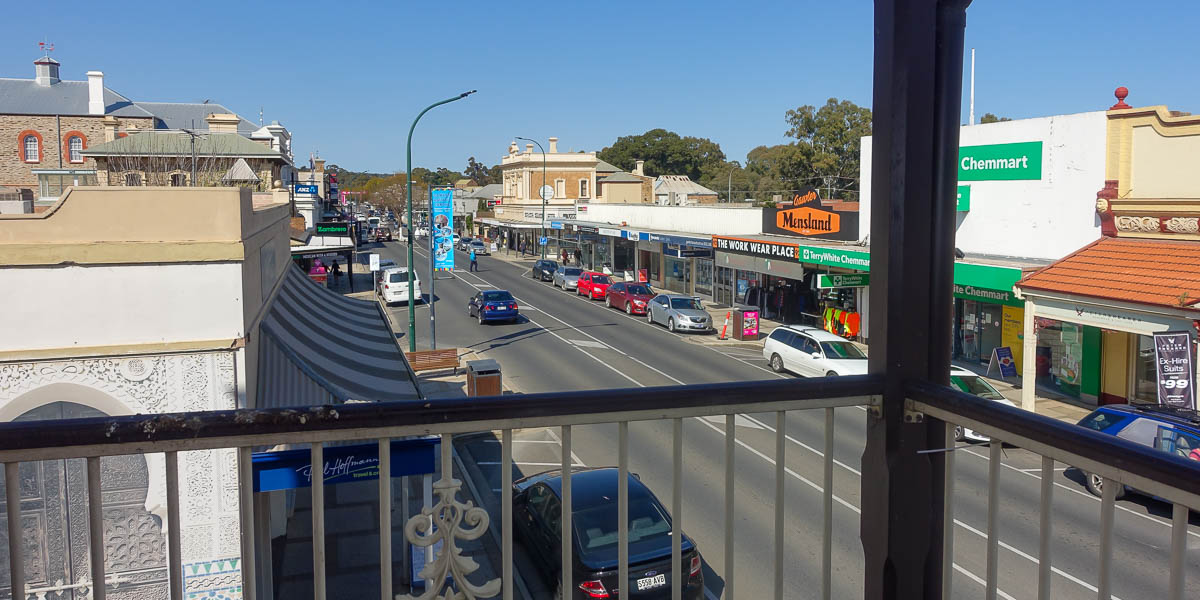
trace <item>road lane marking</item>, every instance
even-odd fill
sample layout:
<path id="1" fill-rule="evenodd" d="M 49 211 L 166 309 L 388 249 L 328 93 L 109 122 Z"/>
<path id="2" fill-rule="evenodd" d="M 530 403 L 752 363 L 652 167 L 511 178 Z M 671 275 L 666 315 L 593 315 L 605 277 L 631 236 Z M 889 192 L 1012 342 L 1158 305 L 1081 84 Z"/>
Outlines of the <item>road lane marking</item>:
<path id="1" fill-rule="evenodd" d="M 603 349 L 612 349 L 612 347 L 605 343 L 587 340 L 575 340 L 573 339 L 568 341 L 573 344 L 581 347 Z"/>
<path id="2" fill-rule="evenodd" d="M 560 449 L 560 458 L 561 454 L 562 443 L 561 439 L 557 433 L 553 428 L 546 428 L 546 432 L 552 437 L 553 441 L 559 445 Z M 571 456 L 572 462 L 581 465 L 586 466 L 576 453 L 572 449 Z"/>
<path id="3" fill-rule="evenodd" d="M 531 462 L 517 461 L 513 460 L 513 465 L 536 466 L 540 467 L 557 466 L 561 467 L 562 462 Z M 497 466 L 503 465 L 501 461 L 477 461 L 476 465 Z M 587 466 L 584 464 L 574 464 L 571 466 L 582 468 Z"/>

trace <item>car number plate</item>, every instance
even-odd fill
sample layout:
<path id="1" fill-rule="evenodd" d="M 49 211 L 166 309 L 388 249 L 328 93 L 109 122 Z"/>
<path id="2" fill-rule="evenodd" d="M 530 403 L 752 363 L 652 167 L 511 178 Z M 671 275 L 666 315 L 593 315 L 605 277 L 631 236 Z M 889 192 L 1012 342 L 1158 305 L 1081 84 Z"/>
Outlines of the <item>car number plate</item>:
<path id="1" fill-rule="evenodd" d="M 653 576 L 639 579 L 636 581 L 638 590 L 640 591 L 666 585 L 666 578 L 665 574 L 660 574 Z"/>

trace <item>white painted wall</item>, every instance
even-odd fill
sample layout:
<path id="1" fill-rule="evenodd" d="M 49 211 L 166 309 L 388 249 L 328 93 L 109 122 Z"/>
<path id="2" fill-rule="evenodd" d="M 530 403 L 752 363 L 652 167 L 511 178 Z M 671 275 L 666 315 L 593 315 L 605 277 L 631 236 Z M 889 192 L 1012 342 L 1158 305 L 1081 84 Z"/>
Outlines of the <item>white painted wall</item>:
<path id="1" fill-rule="evenodd" d="M 959 214 L 955 246 L 966 253 L 1057 260 L 1100 237 L 1100 226 L 1095 211 L 1096 193 L 1103 188 L 1107 119 L 1104 111 L 1092 112 L 961 127 L 959 144 L 967 146 L 1035 141 L 1043 141 L 1042 179 L 1038 181 L 981 181 L 963 182 L 971 187 L 971 211 Z M 871 137 L 864 137 L 861 150 L 861 171 L 860 238 L 869 234 L 871 218 Z"/>
<path id="2" fill-rule="evenodd" d="M 745 235 L 762 233 L 762 209 L 746 207 L 678 206 L 602 204 L 588 204 L 587 212 L 577 214 L 581 220 L 618 224 L 626 221 L 629 228 L 713 235 Z"/>
<path id="3" fill-rule="evenodd" d="M 88 266 L 0 269 L 0 306 L 5 307 L 5 324 L 0 329 L 0 351 L 10 351 L 133 344 L 233 339 L 243 336 L 242 264 L 238 263 L 205 263 L 199 264 Z"/>

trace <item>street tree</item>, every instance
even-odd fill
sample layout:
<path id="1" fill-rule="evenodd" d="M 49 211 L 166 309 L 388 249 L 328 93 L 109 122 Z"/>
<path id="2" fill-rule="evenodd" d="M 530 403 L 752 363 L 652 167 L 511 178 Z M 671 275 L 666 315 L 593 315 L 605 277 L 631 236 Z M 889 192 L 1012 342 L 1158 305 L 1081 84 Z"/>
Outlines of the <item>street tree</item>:
<path id="1" fill-rule="evenodd" d="M 999 117 L 991 112 L 984 114 L 980 120 L 980 124 L 985 124 L 999 122 L 1011 121 L 1012 119 L 1008 117 Z"/>
<path id="2" fill-rule="evenodd" d="M 655 177 L 661 175 L 686 175 L 695 181 L 700 181 L 705 167 L 723 164 L 726 157 L 717 143 L 705 138 L 682 136 L 674 132 L 659 128 L 641 134 L 619 137 L 613 145 L 598 152 L 597 157 L 627 171 L 632 171 L 637 160 L 645 160 L 644 171 L 647 176 Z"/>
<path id="3" fill-rule="evenodd" d="M 469 157 L 467 167 L 463 174 L 467 178 L 471 179 L 475 185 L 482 186 L 492 183 L 491 174 L 489 168 L 483 164 L 479 162 L 473 157 Z"/>
<path id="4" fill-rule="evenodd" d="M 795 173 L 789 173 L 800 185 L 822 185 L 825 177 L 833 177 L 834 187 L 842 191 L 841 195 L 848 199 L 857 198 L 860 158 L 861 138 L 871 134 L 872 117 L 870 109 L 858 106 L 851 101 L 831 98 L 819 109 L 809 104 L 787 112 L 785 119 L 789 127 L 785 135 L 796 140 L 794 145 L 799 152 L 800 161 Z"/>

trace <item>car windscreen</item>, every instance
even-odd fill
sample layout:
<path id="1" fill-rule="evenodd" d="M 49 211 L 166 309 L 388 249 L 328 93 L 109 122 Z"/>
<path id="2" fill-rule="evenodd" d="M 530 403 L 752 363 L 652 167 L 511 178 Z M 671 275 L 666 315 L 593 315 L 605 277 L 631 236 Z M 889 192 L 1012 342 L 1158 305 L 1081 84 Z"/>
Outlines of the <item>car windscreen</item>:
<path id="1" fill-rule="evenodd" d="M 557 262 L 553 261 L 543 261 L 542 266 L 547 269 L 553 270 L 558 268 Z"/>
<path id="2" fill-rule="evenodd" d="M 575 512 L 573 518 L 575 533 L 579 540 L 583 553 L 595 552 L 616 547 L 618 540 L 618 507 L 615 500 Z M 628 508 L 629 523 L 628 528 L 628 538 L 631 545 L 638 542 L 661 538 L 665 548 L 669 548 L 671 525 L 660 507 L 646 497 L 638 499 L 630 498 Z"/>
<path id="3" fill-rule="evenodd" d="M 611 281 L 607 276 L 603 275 L 594 275 L 592 278 L 592 282 L 598 284 L 609 284 Z"/>
<path id="4" fill-rule="evenodd" d="M 564 271 L 564 275 L 571 276 L 578 276 L 582 274 L 582 269 L 574 268 L 569 268 Z"/>
<path id="5" fill-rule="evenodd" d="M 633 285 L 626 288 L 627 293 L 633 295 L 652 295 L 653 292 L 646 286 L 642 285 Z"/>
<path id="6" fill-rule="evenodd" d="M 1127 421 L 1130 417 L 1130 415 L 1100 411 L 1095 411 L 1077 423 L 1077 425 L 1098 431 L 1103 431 Z"/>
<path id="7" fill-rule="evenodd" d="M 490 291 L 486 292 L 483 292 L 483 301 L 487 302 L 498 301 L 509 302 L 513 301 L 513 298 L 509 292 L 505 291 Z"/>
<path id="8" fill-rule="evenodd" d="M 951 376 L 951 384 L 965 392 L 985 399 L 994 400 L 1005 399 L 999 392 L 982 378 L 977 376 Z"/>
<path id="9" fill-rule="evenodd" d="M 673 309 L 686 310 L 703 310 L 703 306 L 699 300 L 691 298 L 671 298 L 671 306 Z"/>
<path id="10" fill-rule="evenodd" d="M 821 346 L 826 357 L 830 359 L 866 359 L 868 355 L 855 345 L 849 342 L 833 341 L 835 342 L 821 342 Z"/>

